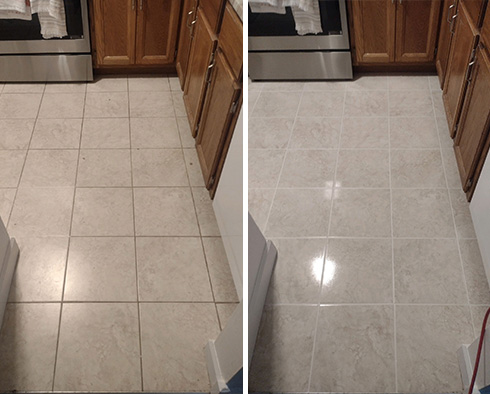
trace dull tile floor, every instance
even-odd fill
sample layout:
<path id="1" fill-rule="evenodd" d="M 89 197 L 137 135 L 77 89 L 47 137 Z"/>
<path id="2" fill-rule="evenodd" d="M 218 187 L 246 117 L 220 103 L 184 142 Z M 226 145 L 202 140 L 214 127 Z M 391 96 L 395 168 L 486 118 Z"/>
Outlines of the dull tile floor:
<path id="1" fill-rule="evenodd" d="M 0 216 L 18 242 L 21 252 L 0 337 L 0 391 L 161 391 L 210 391 L 203 349 L 209 339 L 215 339 L 238 301 L 210 199 L 204 187 L 177 77 L 125 77 L 103 78 L 88 84 L 0 84 Z"/>
<path id="2" fill-rule="evenodd" d="M 249 209 L 260 228 L 277 245 L 279 257 L 270 286 L 251 369 L 250 386 L 252 391 L 293 392 L 404 393 L 459 392 L 463 390 L 456 355 L 457 347 L 476 338 L 485 309 L 490 303 L 490 294 L 467 203 L 461 187 L 443 108 L 438 80 L 436 76 L 364 76 L 348 82 L 249 83 Z"/>

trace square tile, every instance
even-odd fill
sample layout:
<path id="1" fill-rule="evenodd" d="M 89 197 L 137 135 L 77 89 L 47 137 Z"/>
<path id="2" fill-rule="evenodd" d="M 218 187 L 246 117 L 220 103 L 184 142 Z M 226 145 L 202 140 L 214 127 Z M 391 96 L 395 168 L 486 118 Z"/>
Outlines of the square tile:
<path id="1" fill-rule="evenodd" d="M 79 303 L 75 304 L 64 304 L 61 322 L 54 388 L 57 391 L 136 391 L 141 390 L 141 376 L 138 319 L 138 310 L 136 304 L 102 304 Z"/>
<path id="2" fill-rule="evenodd" d="M 23 187 L 63 187 L 74 186 L 75 182 L 78 160 L 78 151 L 74 150 L 29 150 L 27 156 L 20 184 Z"/>
<path id="3" fill-rule="evenodd" d="M 394 239 L 394 258 L 396 302 L 413 304 L 417 303 L 432 304 L 467 304 L 467 297 L 456 239 Z"/>
<path id="4" fill-rule="evenodd" d="M 490 304 L 490 291 L 479 247 L 478 242 L 475 238 L 474 240 L 460 240 L 459 242 L 464 271 L 470 304 Z"/>
<path id="5" fill-rule="evenodd" d="M 209 191 L 203 187 L 193 187 L 192 191 L 194 203 L 196 209 L 200 231 L 202 236 L 221 236 L 220 232 L 213 207 L 212 201 L 210 197 Z"/>
<path id="6" fill-rule="evenodd" d="M 286 117 L 296 115 L 299 106 L 302 93 L 298 92 L 261 92 L 251 114 L 252 117 Z"/>
<path id="7" fill-rule="evenodd" d="M 331 187 L 333 184 L 337 154 L 337 151 L 329 150 L 288 150 L 285 157 L 283 167 L 279 181 L 278 187 L 286 188 L 289 187 L 311 187 L 324 188 Z"/>
<path id="8" fill-rule="evenodd" d="M 154 91 L 170 91 L 170 87 L 169 82 L 167 77 L 158 77 L 148 76 L 134 77 L 130 76 L 128 79 L 129 91 L 139 91 L 143 92 Z"/>
<path id="9" fill-rule="evenodd" d="M 304 85 L 303 89 L 305 92 L 314 91 L 344 91 L 349 83 L 344 81 L 325 81 L 319 82 L 307 81 Z"/>
<path id="10" fill-rule="evenodd" d="M 315 391 L 340 392 L 395 392 L 395 379 L 394 319 L 393 306 L 324 306 L 320 308 L 310 390 Z M 339 365 L 347 366 L 342 368 L 324 368 L 328 365 Z"/>
<path id="11" fill-rule="evenodd" d="M 47 93 L 85 93 L 87 88 L 87 83 L 47 83 L 44 92 Z"/>
<path id="12" fill-rule="evenodd" d="M 221 330 L 222 330 L 226 327 L 227 323 L 232 315 L 235 311 L 237 309 L 238 305 L 237 303 L 218 303 L 217 302 L 216 307 L 218 311 L 218 318 L 219 316 Z"/>
<path id="13" fill-rule="evenodd" d="M 414 118 L 400 117 L 390 118 L 390 132 L 391 148 L 409 149 L 428 148 L 439 149 L 439 140 L 436 123 L 433 117 L 420 117 Z"/>
<path id="14" fill-rule="evenodd" d="M 248 154 L 248 159 L 249 187 L 258 188 L 265 188 L 276 187 L 281 171 L 286 151 L 284 150 L 267 150 L 263 149 L 257 150 L 249 149 Z"/>
<path id="15" fill-rule="evenodd" d="M 60 304 L 7 304 L 2 330 L 0 334 L 0 351 L 2 355 L 0 359 L 0 390 L 5 392 L 16 391 L 42 391 L 46 392 L 52 390 L 54 368 L 56 353 L 56 347 L 60 309 Z"/>
<path id="16" fill-rule="evenodd" d="M 140 301 L 187 302 L 213 302 L 213 297 L 209 280 L 206 263 L 200 238 L 184 237 L 186 238 L 166 237 L 157 238 L 147 237 L 139 237 L 137 241 L 138 285 Z"/>
<path id="17" fill-rule="evenodd" d="M 128 92 L 128 77 L 112 76 L 104 76 L 106 75 L 97 77 L 93 82 L 87 84 L 87 92 L 91 93 L 104 92 Z"/>
<path id="18" fill-rule="evenodd" d="M 0 97 L 0 119 L 32 119 L 37 118 L 39 108 L 43 94 L 2 94 Z"/>
<path id="19" fill-rule="evenodd" d="M 186 148 L 195 148 L 196 142 L 193 136 L 192 135 L 189 123 L 187 117 L 177 117 L 177 123 L 181 141 L 183 147 Z"/>
<path id="20" fill-rule="evenodd" d="M 63 119 L 68 118 L 82 118 L 84 113 L 85 99 L 85 93 L 45 93 L 43 97 L 39 114 L 39 118 Z"/>
<path id="21" fill-rule="evenodd" d="M 170 75 L 168 79 L 169 79 L 170 89 L 173 91 L 182 91 L 182 87 L 181 86 L 179 77 L 170 77 Z"/>
<path id="22" fill-rule="evenodd" d="M 205 356 L 203 349 L 211 338 L 216 338 L 219 333 L 219 325 L 213 304 L 149 304 L 141 303 L 141 329 L 143 376 L 143 385 L 144 391 L 174 392 L 179 391 L 209 392 L 210 387 L 207 371 Z"/>
<path id="23" fill-rule="evenodd" d="M 187 116 L 187 112 L 185 106 L 183 98 L 183 93 L 181 92 L 172 91 L 173 107 L 174 105 L 175 116 L 180 117 L 182 117 Z"/>
<path id="24" fill-rule="evenodd" d="M 355 91 L 378 90 L 388 90 L 388 79 L 386 76 L 378 75 L 373 76 L 371 75 L 356 75 L 352 81 L 346 81 L 346 90 Z"/>
<path id="25" fill-rule="evenodd" d="M 35 119 L 7 119 L 5 120 L 0 120 L 0 149 L 27 149 L 29 145 L 35 122 Z"/>
<path id="26" fill-rule="evenodd" d="M 200 235 L 192 198 L 190 188 L 134 188 L 135 208 L 136 235 L 141 236 L 198 236 Z"/>
<path id="27" fill-rule="evenodd" d="M 305 117 L 311 117 L 315 116 L 326 117 L 338 116 L 343 113 L 345 93 L 343 92 L 304 92 L 300 104 L 298 112 L 298 116 Z"/>
<path id="28" fill-rule="evenodd" d="M 364 187 L 371 188 L 387 188 L 390 186 L 389 171 L 389 150 L 359 150 L 340 150 L 338 160 L 336 178 L 336 184 L 340 187 L 348 187 L 360 188 Z"/>
<path id="29" fill-rule="evenodd" d="M 331 189 L 278 189 L 275 196 L 267 225 L 266 234 L 269 237 L 303 237 L 326 236 L 328 231 L 328 224 L 332 195 Z"/>
<path id="30" fill-rule="evenodd" d="M 489 307 L 488 305 L 470 305 L 470 307 L 472 318 L 474 330 L 474 338 L 476 338 L 480 336 L 484 318 Z"/>
<path id="31" fill-rule="evenodd" d="M 434 116 L 431 95 L 429 91 L 415 91 L 390 91 L 389 96 L 389 102 L 390 106 L 389 110 L 390 116 L 420 117 L 423 116 Z"/>
<path id="32" fill-rule="evenodd" d="M 199 161 L 196 150 L 194 148 L 190 149 L 183 149 L 184 157 L 190 184 L 192 186 L 200 186 L 204 187 L 205 186 L 202 172 L 200 166 Z"/>
<path id="33" fill-rule="evenodd" d="M 91 189 L 78 188 L 76 192 L 71 236 L 130 236 L 134 235 L 133 219 L 133 207 L 132 190 L 129 188 L 89 188 Z"/>
<path id="34" fill-rule="evenodd" d="M 129 116 L 129 112 L 128 93 L 124 92 L 112 92 L 108 93 L 87 93 L 85 111 L 85 117 L 90 118 L 121 118 Z"/>
<path id="35" fill-rule="evenodd" d="M 363 239 L 331 238 L 328 242 L 327 254 L 323 276 L 322 292 L 320 302 L 325 304 L 352 303 L 393 303 L 392 252 L 392 244 L 390 239 Z"/>
<path id="36" fill-rule="evenodd" d="M 301 92 L 306 83 L 297 81 L 291 82 L 280 82 L 266 81 L 268 82 L 264 82 L 262 87 L 262 91 L 266 92 L 271 91 L 278 91 L 285 92 L 292 91 Z"/>
<path id="37" fill-rule="evenodd" d="M 272 240 L 278 251 L 278 255 L 280 260 L 280 264 L 276 264 L 270 281 L 266 304 L 318 304 L 327 241 L 326 238 L 314 239 L 276 239 Z"/>
<path id="38" fill-rule="evenodd" d="M 78 149 L 80 145 L 80 138 L 82 126 L 82 119 L 39 119 L 36 123 L 30 146 L 31 149 Z"/>
<path id="39" fill-rule="evenodd" d="M 68 259 L 64 295 L 64 301 L 102 302 L 121 301 L 137 301 L 135 250 L 134 238 L 120 237 L 115 238 L 107 237 L 72 237 L 70 241 L 70 247 Z"/>
<path id="40" fill-rule="evenodd" d="M 249 120 L 248 149 L 258 148 L 259 149 L 283 149 L 287 148 L 294 122 L 294 118 L 251 118 Z"/>
<path id="41" fill-rule="evenodd" d="M 55 188 L 19 188 L 12 212 L 9 224 L 9 232 L 11 236 L 65 236 L 69 235 L 73 204 L 73 196 L 74 192 L 73 188 Z"/>
<path id="42" fill-rule="evenodd" d="M 391 183 L 393 188 L 402 188 L 406 187 L 415 188 L 446 188 L 446 183 L 440 150 L 392 150 L 391 155 Z"/>
<path id="43" fill-rule="evenodd" d="M 131 178 L 131 157 L 129 149 L 119 150 L 103 149 L 105 150 L 81 150 L 78 170 L 77 183 L 77 187 L 131 187 L 132 183 Z"/>
<path id="44" fill-rule="evenodd" d="M 135 187 L 148 186 L 189 186 L 183 153 L 181 149 L 140 149 L 132 151 L 133 183 Z"/>
<path id="45" fill-rule="evenodd" d="M 16 188 L 10 189 L 0 189 L 0 218 L 4 223 L 6 227 L 10 214 L 13 206 L 14 200 L 16 193 Z"/>
<path id="46" fill-rule="evenodd" d="M 447 190 L 441 189 L 395 189 L 392 191 L 393 229 L 394 237 L 407 237 L 436 238 L 445 237 L 450 238 L 455 237 L 455 232 Z"/>
<path id="47" fill-rule="evenodd" d="M 289 148 L 308 149 L 337 149 L 339 145 L 340 132 L 341 128 L 341 118 L 329 118 L 307 117 L 298 117 L 295 122 Z"/>
<path id="48" fill-rule="evenodd" d="M 248 189 L 248 209 L 250 214 L 262 232 L 265 232 L 265 228 L 268 217 L 272 203 L 275 193 L 275 189 Z"/>
<path id="49" fill-rule="evenodd" d="M 353 148 L 376 149 L 385 149 L 389 148 L 389 125 L 387 117 L 356 117 L 352 118 L 344 118 L 342 124 L 343 126 L 340 144 L 341 148 Z"/>
<path id="50" fill-rule="evenodd" d="M 9 298 L 9 302 L 61 302 L 62 298 L 63 287 L 67 255 L 68 245 L 68 237 L 54 237 L 24 238 L 16 238 L 21 251 L 12 283 Z"/>
<path id="51" fill-rule="evenodd" d="M 168 118 L 131 118 L 131 144 L 132 148 L 181 148 L 181 144 L 177 122 L 175 117 Z"/>
<path id="52" fill-rule="evenodd" d="M 436 122 L 439 135 L 439 139 L 441 143 L 441 147 L 444 149 L 452 149 L 454 144 L 454 142 L 450 135 L 448 123 L 446 117 L 436 117 Z"/>
<path id="53" fill-rule="evenodd" d="M 130 148 L 129 118 L 108 118 L 106 119 L 84 119 L 83 125 L 81 145 L 81 149 L 117 149 Z"/>
<path id="54" fill-rule="evenodd" d="M 432 392 L 459 392 L 463 389 L 460 375 L 460 371 L 456 354 L 461 345 L 469 343 L 474 339 L 469 306 L 407 306 L 396 306 L 396 328 L 398 387 L 399 392 L 427 393 Z M 447 328 L 450 321 L 451 330 Z"/>
<path id="55" fill-rule="evenodd" d="M 429 80 L 427 76 L 419 75 L 410 75 L 408 76 L 391 76 L 388 78 L 389 90 L 393 91 L 408 90 L 418 90 L 429 91 Z"/>
<path id="56" fill-rule="evenodd" d="M 43 93 L 45 90 L 45 84 L 43 83 L 6 83 L 2 92 L 3 93 Z"/>
<path id="57" fill-rule="evenodd" d="M 442 94 L 440 91 L 433 91 L 432 93 L 432 97 L 434 108 L 434 112 L 436 117 L 445 117 L 446 113 L 445 108 L 443 103 Z"/>
<path id="58" fill-rule="evenodd" d="M 0 150 L 0 163 L 3 163 L 0 167 L 0 187 L 6 188 L 18 186 L 19 181 L 23 168 L 26 156 L 26 151 L 22 150 Z"/>
<path id="59" fill-rule="evenodd" d="M 249 381 L 250 391 L 263 392 L 307 392 L 309 379 L 314 340 L 314 334 L 318 307 L 308 306 L 265 306 L 263 313 L 253 357 L 250 367 L 250 376 Z M 291 357 L 292 353 L 296 356 Z"/>
<path id="60" fill-rule="evenodd" d="M 387 189 L 336 189 L 334 194 L 331 223 L 329 236 L 364 237 L 391 237 L 390 191 Z"/>
<path id="61" fill-rule="evenodd" d="M 372 91 L 368 90 L 366 91 L 347 91 L 346 94 L 344 116 L 349 117 L 359 117 L 386 116 L 388 111 L 388 93 L 385 91 Z"/>
<path id="62" fill-rule="evenodd" d="M 208 268 L 211 279 L 212 288 L 216 302 L 237 302 L 239 301 L 231 272 L 230 267 L 221 237 L 206 237 L 202 239 Z"/>
<path id="63" fill-rule="evenodd" d="M 442 149 L 442 158 L 445 172 L 447 180 L 447 187 L 455 189 L 462 189 L 462 183 L 458 167 L 455 156 L 454 150 L 452 149 Z"/>
<path id="64" fill-rule="evenodd" d="M 130 98 L 130 111 L 131 117 L 171 117 L 175 116 L 173 101 L 171 92 L 130 92 L 129 96 Z"/>
<path id="65" fill-rule="evenodd" d="M 429 78 L 430 89 L 433 91 L 442 91 L 442 90 L 439 78 L 437 75 L 427 77 Z"/>
<path id="66" fill-rule="evenodd" d="M 456 230 L 458 238 L 468 238 L 472 239 L 476 238 L 476 235 L 466 195 L 461 189 L 449 189 L 449 193 L 450 197 L 452 210 L 456 226 Z"/>

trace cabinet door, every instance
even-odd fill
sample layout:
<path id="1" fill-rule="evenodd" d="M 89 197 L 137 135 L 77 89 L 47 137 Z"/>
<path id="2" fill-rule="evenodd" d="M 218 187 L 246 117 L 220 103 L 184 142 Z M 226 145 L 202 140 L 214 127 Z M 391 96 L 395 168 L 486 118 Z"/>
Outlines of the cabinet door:
<path id="1" fill-rule="evenodd" d="M 402 0 L 397 4 L 396 19 L 396 53 L 395 62 L 417 63 L 421 62 L 425 63 L 433 61 L 435 54 L 435 44 L 436 44 L 441 4 L 439 0 Z"/>
<path id="2" fill-rule="evenodd" d="M 130 65 L 134 64 L 135 56 L 135 37 L 136 15 L 136 0 L 94 0 L 94 6 L 97 61 L 97 65 Z"/>
<path id="3" fill-rule="evenodd" d="M 178 23 L 180 12 L 180 0 L 138 0 L 138 6 L 137 28 L 136 43 L 136 64 L 164 65 L 173 63 L 175 59 L 175 52 L 178 29 Z"/>
<path id="4" fill-rule="evenodd" d="M 443 100 L 451 136 L 454 137 L 466 88 L 466 75 L 472 52 L 475 47 L 477 40 L 477 34 L 472 29 L 468 21 L 467 15 L 462 7 L 458 7 L 458 15 L 455 21 L 455 33 L 452 41 L 450 55 L 445 83 L 443 93 Z"/>
<path id="5" fill-rule="evenodd" d="M 456 13 L 457 0 L 444 0 L 440 27 L 437 56 L 436 57 L 436 67 L 441 87 L 443 89 L 446 74 L 451 42 L 453 34 L 452 28 L 453 26 L 454 17 Z"/>
<path id="6" fill-rule="evenodd" d="M 195 137 L 207 86 L 208 68 L 210 66 L 217 42 L 217 37 L 212 31 L 206 19 L 200 10 L 198 10 L 197 21 L 189 59 L 186 80 L 183 97 L 192 133 Z"/>
<path id="7" fill-rule="evenodd" d="M 472 185 L 472 180 L 475 169 L 480 159 L 484 145 L 488 137 L 490 125 L 490 61 L 482 49 L 478 49 L 472 71 L 470 75 L 471 81 L 469 84 L 461 116 L 460 128 L 455 143 L 455 151 L 459 169 L 464 191 L 467 191 Z"/>
<path id="8" fill-rule="evenodd" d="M 388 63 L 394 61 L 395 47 L 395 17 L 396 7 L 392 0 L 375 0 L 371 1 L 359 0 L 353 0 L 352 5 L 357 60 L 360 64 L 365 63 Z"/>
<path id="9" fill-rule="evenodd" d="M 176 69 L 180 82 L 182 88 L 184 88 L 185 80 L 193 35 L 195 23 L 198 21 L 196 19 L 198 0 L 185 0 L 183 5 L 182 16 L 180 27 L 178 47 L 176 63 Z"/>
<path id="10" fill-rule="evenodd" d="M 224 145 L 228 132 L 230 132 L 230 123 L 237 109 L 238 101 L 240 90 L 232 71 L 220 49 L 218 49 L 215 58 L 215 62 L 213 67 L 210 86 L 206 95 L 202 118 L 197 139 L 196 147 L 202 170 L 207 189 L 212 188 L 215 181 L 214 176 Z"/>
<path id="11" fill-rule="evenodd" d="M 477 28 L 479 28 L 481 24 L 485 8 L 485 0 L 460 0 L 460 2 L 466 9 L 468 13 L 469 19 L 473 25 Z"/>

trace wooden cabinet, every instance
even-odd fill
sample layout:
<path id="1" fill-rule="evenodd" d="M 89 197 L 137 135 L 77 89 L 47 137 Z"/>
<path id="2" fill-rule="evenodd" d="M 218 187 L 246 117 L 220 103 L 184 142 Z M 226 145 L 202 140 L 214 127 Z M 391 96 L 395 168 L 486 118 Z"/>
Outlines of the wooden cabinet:
<path id="1" fill-rule="evenodd" d="M 483 20 L 484 12 L 486 5 L 486 0 L 460 0 L 461 4 L 463 4 L 467 11 L 469 19 L 473 25 L 477 28 L 481 27 L 482 22 Z"/>
<path id="2" fill-rule="evenodd" d="M 352 2 L 352 6 L 357 64 L 414 64 L 429 63 L 434 61 L 441 2 L 437 0 L 433 0 L 369 1 L 358 0 Z"/>
<path id="3" fill-rule="evenodd" d="M 453 29 L 454 23 L 456 17 L 457 3 L 458 0 L 444 0 L 441 18 L 439 36 L 437 47 L 438 48 L 436 58 L 436 68 L 441 88 L 443 88 L 446 75 L 452 39 L 454 33 Z"/>
<path id="4" fill-rule="evenodd" d="M 122 66 L 145 65 L 166 65 L 174 63 L 178 24 L 180 11 L 180 0 L 92 0 L 94 20 L 94 27 L 96 59 L 96 66 Z"/>
<path id="5" fill-rule="evenodd" d="M 178 49 L 176 61 L 176 70 L 181 84 L 181 88 L 184 88 L 185 77 L 187 72 L 188 62 L 191 49 L 192 39 L 194 35 L 194 28 L 197 21 L 198 0 L 184 0 L 182 13 L 182 17 L 180 25 Z"/>

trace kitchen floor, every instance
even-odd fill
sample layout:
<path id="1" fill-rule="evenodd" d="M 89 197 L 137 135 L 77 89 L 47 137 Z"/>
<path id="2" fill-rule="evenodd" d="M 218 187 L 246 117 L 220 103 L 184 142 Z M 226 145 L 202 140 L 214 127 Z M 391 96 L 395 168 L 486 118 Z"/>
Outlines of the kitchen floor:
<path id="1" fill-rule="evenodd" d="M 270 286 L 251 369 L 250 387 L 252 391 L 295 392 L 351 392 L 405 393 L 462 392 L 462 386 L 456 353 L 461 344 L 469 344 L 478 334 L 485 310 L 490 304 L 490 293 L 468 207 L 461 185 L 446 121 L 437 76 L 366 76 L 348 82 L 276 83 L 250 83 L 249 158 L 249 209 L 259 226 L 278 248 L 279 257 Z"/>
<path id="2" fill-rule="evenodd" d="M 188 391 L 203 392 L 210 390 L 203 348 L 209 339 L 215 339 L 238 301 L 209 195 L 204 187 L 177 77 L 126 77 L 99 78 L 94 84 L 0 84 L 0 216 L 19 243 L 21 253 L 0 335 L 0 391 Z"/>

